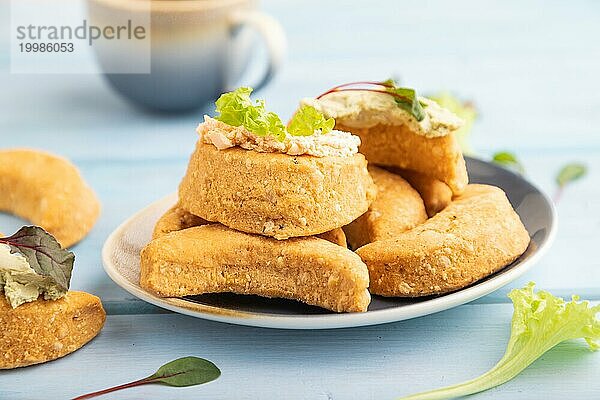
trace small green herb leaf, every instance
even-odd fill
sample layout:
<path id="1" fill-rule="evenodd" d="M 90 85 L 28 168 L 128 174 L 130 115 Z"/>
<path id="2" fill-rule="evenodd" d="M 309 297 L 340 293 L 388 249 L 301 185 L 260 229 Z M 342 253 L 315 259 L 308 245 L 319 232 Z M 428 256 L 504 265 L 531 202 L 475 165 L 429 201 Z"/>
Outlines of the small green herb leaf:
<path id="1" fill-rule="evenodd" d="M 417 121 L 422 121 L 425 117 L 425 113 L 422 105 L 418 98 L 415 90 L 410 88 L 399 87 L 393 79 L 379 82 L 371 81 L 362 81 L 354 82 L 338 85 L 319 95 L 315 98 L 319 99 L 331 93 L 347 91 L 364 91 L 388 94 L 392 96 L 398 106 L 411 114 Z M 364 86 L 362 87 L 355 87 L 357 86 Z"/>
<path id="2" fill-rule="evenodd" d="M 600 305 L 592 306 L 586 301 L 579 302 L 578 296 L 572 296 L 572 301 L 568 302 L 545 291 L 534 292 L 534 283 L 530 282 L 525 288 L 512 290 L 508 296 L 512 300 L 514 309 L 511 326 L 511 333 L 505 354 L 499 362 L 488 372 L 470 381 L 440 389 L 408 396 L 404 400 L 445 399 L 465 396 L 483 391 L 502 384 L 512 379 L 546 352 L 563 341 L 582 338 L 586 340 L 591 350 L 597 350 L 599 347 L 596 341 L 600 339 L 600 321 L 595 317 L 600 311 Z"/>
<path id="3" fill-rule="evenodd" d="M 18 253 L 24 256 L 32 269 L 39 275 L 54 282 L 59 287 L 65 291 L 69 289 L 71 276 L 75 257 L 73 253 L 62 248 L 55 238 L 43 229 L 36 226 L 26 226 L 19 229 L 13 236 L 0 238 L 0 243 L 7 244 L 10 248 L 12 253 Z"/>
<path id="4" fill-rule="evenodd" d="M 506 167 L 513 169 L 522 174 L 525 172 L 524 168 L 521 162 L 517 158 L 514 154 L 506 151 L 501 151 L 503 152 L 498 152 L 493 155 L 492 161 L 497 164 Z"/>
<path id="5" fill-rule="evenodd" d="M 83 400 L 92 398 L 113 392 L 133 387 L 155 383 L 160 383 L 171 386 L 180 387 L 198 385 L 210 382 L 220 377 L 221 373 L 218 367 L 211 362 L 201 358 L 189 356 L 177 359 L 166 364 L 160 367 L 156 373 L 146 378 L 135 381 L 99 391 L 82 395 L 75 398 L 72 400 Z"/>
<path id="6" fill-rule="evenodd" d="M 216 102 L 216 110 L 219 114 L 216 119 L 232 126 L 242 126 L 251 132 L 259 136 L 264 136 L 271 135 L 275 137 L 280 141 L 284 140 L 286 133 L 285 127 L 277 114 L 267 111 L 263 100 L 257 100 L 254 104 L 250 98 L 253 89 L 249 87 L 240 87 L 234 91 L 222 94 Z"/>
<path id="7" fill-rule="evenodd" d="M 414 116 L 417 121 L 422 121 L 425 117 L 425 113 L 421 104 L 418 99 L 417 93 L 414 89 L 401 87 L 397 86 L 393 79 L 388 79 L 381 84 L 385 87 L 387 92 L 394 94 L 394 98 L 397 105 Z"/>
<path id="8" fill-rule="evenodd" d="M 319 130 L 323 134 L 329 133 L 335 127 L 335 120 L 332 118 L 326 119 L 323 114 L 310 105 L 302 105 L 297 111 L 291 120 L 288 126 L 288 131 L 291 135 L 298 136 L 309 136 Z"/>
<path id="9" fill-rule="evenodd" d="M 159 368 L 157 372 L 146 379 L 146 380 L 165 384 L 178 387 L 197 385 L 209 382 L 218 378 L 221 373 L 218 367 L 211 362 L 202 358 L 192 357 L 185 357 L 170 362 Z"/>
<path id="10" fill-rule="evenodd" d="M 585 165 L 578 163 L 572 163 L 566 165 L 561 169 L 556 177 L 556 182 L 561 188 L 568 184 L 581 178 L 587 173 L 587 169 Z"/>

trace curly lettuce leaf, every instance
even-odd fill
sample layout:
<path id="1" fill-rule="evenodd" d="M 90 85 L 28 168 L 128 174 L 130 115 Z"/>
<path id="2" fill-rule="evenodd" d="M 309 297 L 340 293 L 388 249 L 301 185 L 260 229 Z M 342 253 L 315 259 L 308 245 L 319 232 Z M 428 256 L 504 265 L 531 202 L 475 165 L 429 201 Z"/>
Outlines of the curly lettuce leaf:
<path id="1" fill-rule="evenodd" d="M 285 127 L 277 114 L 267 111 L 263 100 L 257 100 L 254 104 L 250 98 L 253 89 L 249 87 L 241 87 L 233 91 L 222 94 L 216 102 L 216 111 L 220 114 L 214 118 L 232 126 L 242 126 L 249 131 L 259 136 L 265 136 L 269 135 L 273 136 L 280 141 L 284 140 L 286 133 Z"/>
<path id="2" fill-rule="evenodd" d="M 421 400 L 446 399 L 469 395 L 489 389 L 502 384 L 512 379 L 547 351 L 563 341 L 582 338 L 586 340 L 591 350 L 596 350 L 600 347 L 597 342 L 600 338 L 600 322 L 595 315 L 600 312 L 600 305 L 592 306 L 586 301 L 579 302 L 579 296 L 573 296 L 572 301 L 568 302 L 545 291 L 534 292 L 534 283 L 529 283 L 525 288 L 512 290 L 508 295 L 513 302 L 514 310 L 511 326 L 511 335 L 504 356 L 491 370 L 477 378 L 457 385 L 404 397 L 405 400 Z"/>
<path id="3" fill-rule="evenodd" d="M 216 119 L 233 126 L 240 126 L 244 124 L 245 116 L 249 109 L 254 109 L 255 107 L 250 98 L 253 89 L 249 87 L 241 87 L 233 91 L 222 94 L 215 103 L 216 107 L 216 110 L 219 114 Z"/>
<path id="4" fill-rule="evenodd" d="M 250 107 L 246 111 L 242 125 L 249 131 L 254 133 L 259 136 L 265 136 L 270 135 L 276 137 L 280 142 L 284 139 L 286 134 L 285 127 L 279 117 L 275 113 L 266 111 L 264 101 L 257 99 L 256 106 Z"/>
<path id="5" fill-rule="evenodd" d="M 471 103 L 461 101 L 460 99 L 448 92 L 441 92 L 428 97 L 440 105 L 440 106 L 449 110 L 464 120 L 464 125 L 456 131 L 456 136 L 463 152 L 468 155 L 473 155 L 474 151 L 470 143 L 470 136 L 473 124 L 477 117 L 477 111 Z"/>
<path id="6" fill-rule="evenodd" d="M 288 131 L 291 135 L 298 136 L 309 136 L 313 134 L 317 131 L 319 131 L 323 134 L 331 132 L 335 125 L 335 120 L 332 118 L 326 119 L 323 114 L 310 105 L 304 105 L 295 113 L 288 126 Z"/>

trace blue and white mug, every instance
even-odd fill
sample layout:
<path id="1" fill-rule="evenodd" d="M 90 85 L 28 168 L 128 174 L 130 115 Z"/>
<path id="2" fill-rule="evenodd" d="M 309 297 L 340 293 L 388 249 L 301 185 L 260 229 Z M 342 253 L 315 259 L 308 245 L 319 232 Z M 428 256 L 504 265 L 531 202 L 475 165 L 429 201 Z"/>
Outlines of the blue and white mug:
<path id="1" fill-rule="evenodd" d="M 123 19 L 138 12 L 145 12 L 150 21 L 149 62 L 149 73 L 115 73 L 111 66 L 116 62 L 124 63 L 134 60 L 135 54 L 118 46 L 94 46 L 96 57 L 108 81 L 115 90 L 134 103 L 148 109 L 169 112 L 181 112 L 195 110 L 214 100 L 223 92 L 240 85 L 239 79 L 246 70 L 257 45 L 251 30 L 257 31 L 265 43 L 268 55 L 267 67 L 261 79 L 253 85 L 256 91 L 266 85 L 273 77 L 281 66 L 286 47 L 285 35 L 281 26 L 275 19 L 257 10 L 257 1 L 247 0 L 87 0 L 90 23 L 100 25 Z"/>

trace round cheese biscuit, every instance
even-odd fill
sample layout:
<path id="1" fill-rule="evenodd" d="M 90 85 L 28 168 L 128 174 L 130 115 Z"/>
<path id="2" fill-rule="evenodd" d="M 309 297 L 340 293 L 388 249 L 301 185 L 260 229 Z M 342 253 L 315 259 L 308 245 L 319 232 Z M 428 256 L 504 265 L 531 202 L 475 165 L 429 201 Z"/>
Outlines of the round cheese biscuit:
<path id="1" fill-rule="evenodd" d="M 317 235 L 346 225 L 367 211 L 376 194 L 376 189 L 366 167 L 368 163 L 360 153 L 349 157 L 317 157 L 305 155 L 295 156 L 278 153 L 262 153 L 237 147 L 221 150 L 212 145 L 199 142 L 191 158 L 187 172 L 179 187 L 180 207 L 193 214 L 208 221 L 218 222 L 235 230 L 283 239 L 293 237 Z"/>

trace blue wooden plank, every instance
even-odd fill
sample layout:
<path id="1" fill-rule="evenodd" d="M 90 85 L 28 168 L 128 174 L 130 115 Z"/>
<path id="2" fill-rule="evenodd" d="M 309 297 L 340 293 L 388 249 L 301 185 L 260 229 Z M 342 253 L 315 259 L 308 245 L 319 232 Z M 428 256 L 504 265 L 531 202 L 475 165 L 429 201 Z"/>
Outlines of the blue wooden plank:
<path id="1" fill-rule="evenodd" d="M 116 399 L 165 398 L 190 399 L 391 399 L 414 392 L 447 385 L 477 376 L 488 369 L 501 357 L 508 339 L 512 307 L 508 305 L 471 305 L 414 320 L 374 327 L 320 331 L 288 331 L 232 326 L 177 315 L 109 316 L 105 327 L 98 338 L 74 354 L 53 362 L 29 368 L 0 372 L 0 398 L 15 400 L 37 398 L 67 398 L 145 377 L 164 363 L 179 357 L 191 355 L 207 358 L 216 363 L 223 372 L 219 380 L 204 386 L 185 388 L 171 388 L 160 386 L 146 386 L 112 394 L 106 398 Z M 508 384 L 480 395 L 477 399 L 537 399 L 542 395 L 553 399 L 572 398 L 575 392 L 578 398 L 600 398 L 600 384 L 598 375 L 600 356 L 587 350 L 583 342 L 571 342 L 557 347 Z"/>

